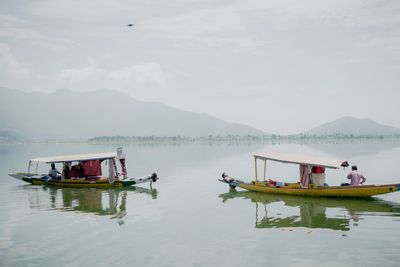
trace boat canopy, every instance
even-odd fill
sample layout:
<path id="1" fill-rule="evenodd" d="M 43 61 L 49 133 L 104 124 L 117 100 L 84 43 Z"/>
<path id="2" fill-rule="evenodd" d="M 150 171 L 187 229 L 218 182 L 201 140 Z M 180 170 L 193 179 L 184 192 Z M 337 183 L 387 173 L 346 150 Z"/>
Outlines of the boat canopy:
<path id="1" fill-rule="evenodd" d="M 47 157 L 43 157 L 35 158 L 30 160 L 31 163 L 41 163 L 39 162 L 52 163 L 73 162 L 78 162 L 96 160 L 102 160 L 116 158 L 118 157 L 118 154 L 114 152 L 108 152 L 104 153 L 100 153 L 84 154 L 66 155 Z"/>
<path id="2" fill-rule="evenodd" d="M 347 161 L 331 159 L 316 158 L 307 156 L 295 155 L 290 154 L 272 153 L 266 154 L 255 154 L 254 157 L 256 159 L 267 160 L 271 160 L 284 163 L 289 163 L 303 165 L 314 166 L 318 166 L 327 168 L 338 169 L 341 167 L 345 167 L 349 166 Z"/>

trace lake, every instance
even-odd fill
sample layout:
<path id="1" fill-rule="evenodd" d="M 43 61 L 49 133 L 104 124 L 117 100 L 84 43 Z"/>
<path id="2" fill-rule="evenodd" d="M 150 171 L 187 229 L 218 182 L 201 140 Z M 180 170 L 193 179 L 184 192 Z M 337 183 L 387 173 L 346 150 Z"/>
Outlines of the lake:
<path id="1" fill-rule="evenodd" d="M 42 144 L 0 145 L 0 266 L 195 266 L 357 266 L 399 266 L 400 256 L 400 193 L 396 192 L 369 199 L 349 199 L 294 197 L 253 193 L 242 190 L 230 191 L 228 186 L 217 181 L 223 172 L 246 181 L 254 179 L 254 163 L 252 154 L 269 151 L 311 155 L 348 160 L 350 165 L 356 164 L 367 179 L 367 184 L 400 183 L 400 141 L 373 140 L 368 141 L 341 141 L 271 144 L 206 144 L 124 145 L 129 176 L 140 177 L 156 171 L 161 179 L 152 185 L 115 190 L 53 188 L 29 185 L 8 176 L 11 172 L 27 170 L 28 159 L 37 157 L 68 154 L 115 151 L 117 146 L 104 144 Z M 298 182 L 298 166 L 270 162 L 267 166 L 268 177 L 272 177 L 277 181 Z M 327 170 L 327 184 L 338 185 L 345 180 L 350 169 Z"/>

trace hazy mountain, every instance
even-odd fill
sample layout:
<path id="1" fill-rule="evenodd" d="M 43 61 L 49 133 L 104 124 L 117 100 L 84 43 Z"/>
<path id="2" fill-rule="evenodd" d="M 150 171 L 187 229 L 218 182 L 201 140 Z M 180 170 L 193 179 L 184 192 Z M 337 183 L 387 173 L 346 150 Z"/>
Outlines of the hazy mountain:
<path id="1" fill-rule="evenodd" d="M 0 130 L 15 132 L 34 139 L 69 138 L 87 138 L 97 136 L 110 136 L 114 135 L 137 136 L 153 135 L 158 136 L 171 136 L 175 135 L 190 136 L 222 135 L 233 134 L 245 135 L 250 134 L 265 134 L 262 131 L 250 126 L 234 123 L 229 123 L 206 114 L 200 114 L 181 110 L 159 103 L 138 101 L 125 94 L 108 90 L 102 90 L 82 93 L 65 89 L 50 94 L 35 92 L 29 93 L 0 87 Z"/>
<path id="2" fill-rule="evenodd" d="M 0 130 L 0 143 L 7 143 L 22 142 L 27 141 L 27 139 L 19 134 L 14 132 L 4 130 Z"/>
<path id="3" fill-rule="evenodd" d="M 314 134 L 335 134 L 337 133 L 342 134 L 369 135 L 381 135 L 400 134 L 400 128 L 390 126 L 386 126 L 378 123 L 370 119 L 360 119 L 352 117 L 342 117 L 342 118 L 321 125 L 308 131 L 307 133 Z"/>

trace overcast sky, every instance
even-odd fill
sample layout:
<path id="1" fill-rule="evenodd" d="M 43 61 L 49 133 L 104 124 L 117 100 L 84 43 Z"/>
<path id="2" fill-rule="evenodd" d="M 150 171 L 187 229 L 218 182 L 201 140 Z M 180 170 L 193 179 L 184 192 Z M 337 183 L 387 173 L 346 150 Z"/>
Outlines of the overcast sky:
<path id="1" fill-rule="evenodd" d="M 400 127 L 400 1 L 314 0 L 310 1 L 288 0 L 265 1 L 185 0 L 146 1 L 104 0 L 89 1 L 77 0 L 2 0 L 0 4 L 0 86 L 29 91 L 51 92 L 65 87 L 78 91 L 88 91 L 104 88 L 125 92 L 137 100 L 161 102 L 185 110 L 209 114 L 228 121 L 248 124 L 268 132 L 281 133 L 297 133 L 347 115 L 363 118 L 370 118 L 384 124 Z M 128 23 L 134 23 L 135 27 L 127 27 Z"/>

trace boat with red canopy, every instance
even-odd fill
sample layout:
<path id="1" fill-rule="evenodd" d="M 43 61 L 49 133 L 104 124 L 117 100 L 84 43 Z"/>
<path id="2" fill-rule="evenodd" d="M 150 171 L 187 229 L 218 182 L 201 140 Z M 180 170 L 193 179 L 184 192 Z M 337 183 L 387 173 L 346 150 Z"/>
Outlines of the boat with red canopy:
<path id="1" fill-rule="evenodd" d="M 43 185 L 67 187 L 86 187 L 105 188 L 124 187 L 148 182 L 152 183 L 157 181 L 158 177 L 156 173 L 147 176 L 142 178 L 128 178 L 125 162 L 125 156 L 122 152 L 122 148 L 118 148 L 117 152 L 67 155 L 34 158 L 29 160 L 28 168 L 28 172 L 16 172 L 9 175 L 20 180 L 36 185 Z M 38 166 L 41 164 L 50 164 L 55 166 L 50 169 L 56 169 L 52 172 L 56 175 L 48 174 L 38 174 Z M 62 164 L 62 172 L 60 172 L 55 168 L 56 164 Z"/>

